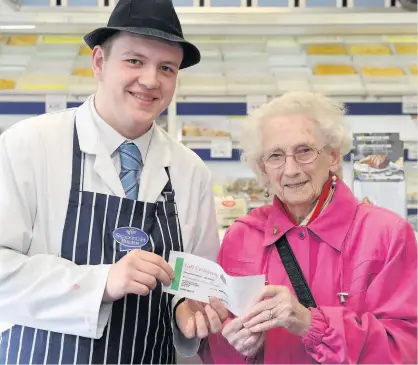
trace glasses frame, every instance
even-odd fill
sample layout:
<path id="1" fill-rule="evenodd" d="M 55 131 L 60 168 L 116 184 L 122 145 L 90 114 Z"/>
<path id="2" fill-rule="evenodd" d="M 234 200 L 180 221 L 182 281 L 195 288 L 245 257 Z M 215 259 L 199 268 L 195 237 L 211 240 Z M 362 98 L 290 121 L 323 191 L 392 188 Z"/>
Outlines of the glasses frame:
<path id="1" fill-rule="evenodd" d="M 301 162 L 297 161 L 295 155 L 296 157 L 297 153 L 289 154 L 284 154 L 284 162 L 280 165 L 278 166 L 269 162 L 268 161 L 272 154 L 271 153 L 267 159 L 263 158 L 262 156 L 262 161 L 264 164 L 274 168 L 280 168 L 286 164 L 287 160 L 288 157 L 292 157 L 293 161 L 299 165 L 307 165 L 312 163 L 317 160 L 320 154 L 324 151 L 325 147 L 325 146 L 320 149 L 318 149 L 314 147 L 307 147 L 309 148 L 316 152 L 316 156 L 312 161 L 306 162 Z"/>

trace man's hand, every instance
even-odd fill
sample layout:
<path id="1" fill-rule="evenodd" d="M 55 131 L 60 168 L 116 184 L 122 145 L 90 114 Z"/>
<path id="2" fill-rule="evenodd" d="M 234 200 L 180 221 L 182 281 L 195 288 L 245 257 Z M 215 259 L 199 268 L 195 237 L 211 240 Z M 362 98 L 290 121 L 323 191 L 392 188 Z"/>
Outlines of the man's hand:
<path id="1" fill-rule="evenodd" d="M 129 294 L 136 294 L 142 296 L 148 295 L 151 290 L 155 289 L 157 284 L 157 280 L 168 286 L 175 276 L 171 266 L 159 255 L 145 251 L 139 250 L 133 250 L 116 263 L 110 268 L 105 291 L 103 298 L 103 302 L 113 302 Z"/>
<path id="2" fill-rule="evenodd" d="M 176 316 L 177 325 L 185 337 L 189 339 L 196 337 L 202 339 L 207 337 L 211 333 L 218 333 L 222 328 L 222 323 L 227 319 L 229 312 L 219 299 L 215 298 L 210 298 L 210 305 L 192 300 L 186 300 L 177 307 Z"/>
<path id="3" fill-rule="evenodd" d="M 240 353 L 245 356 L 250 357 L 254 357 L 260 350 L 264 346 L 265 332 L 251 332 L 249 329 L 245 328 L 240 317 L 234 319 L 229 321 L 224 327 L 222 331 L 222 334 L 229 343 L 232 346 Z"/>

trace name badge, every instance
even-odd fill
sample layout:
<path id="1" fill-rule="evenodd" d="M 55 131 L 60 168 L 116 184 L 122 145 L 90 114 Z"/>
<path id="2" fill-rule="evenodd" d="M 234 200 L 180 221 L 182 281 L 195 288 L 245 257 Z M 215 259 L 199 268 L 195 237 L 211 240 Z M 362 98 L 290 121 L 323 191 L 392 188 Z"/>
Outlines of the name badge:
<path id="1" fill-rule="evenodd" d="M 147 244 L 149 240 L 149 236 L 143 231 L 137 228 L 133 227 L 121 227 L 116 229 L 113 233 L 113 237 L 120 245 L 120 251 L 128 251 L 141 248 Z"/>

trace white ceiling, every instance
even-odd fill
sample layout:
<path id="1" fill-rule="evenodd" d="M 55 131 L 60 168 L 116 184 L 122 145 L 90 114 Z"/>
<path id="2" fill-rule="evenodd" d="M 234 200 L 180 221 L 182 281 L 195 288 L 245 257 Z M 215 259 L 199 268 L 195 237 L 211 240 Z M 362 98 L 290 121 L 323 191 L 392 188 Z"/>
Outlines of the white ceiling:
<path id="1" fill-rule="evenodd" d="M 417 32 L 417 20 L 416 13 L 405 11 L 399 8 L 352 9 L 344 8 L 318 8 L 302 9 L 282 8 L 208 7 L 178 7 L 177 9 L 185 35 L 192 35 L 203 34 L 207 35 L 244 34 L 248 35 L 255 34 L 309 35 L 316 34 L 381 34 L 390 32 L 402 34 L 413 33 Z M 17 4 L 17 0 L 0 0 L 0 25 L 14 25 L 18 24 L 35 25 L 38 32 L 71 33 L 86 33 L 95 27 L 105 25 L 112 9 L 108 7 L 59 7 L 7 6 L 13 2 Z"/>

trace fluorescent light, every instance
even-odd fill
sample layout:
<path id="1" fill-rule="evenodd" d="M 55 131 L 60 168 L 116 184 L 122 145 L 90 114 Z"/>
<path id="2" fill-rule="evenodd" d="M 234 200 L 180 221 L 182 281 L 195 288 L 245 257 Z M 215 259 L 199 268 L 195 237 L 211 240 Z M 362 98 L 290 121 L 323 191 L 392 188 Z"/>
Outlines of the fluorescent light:
<path id="1" fill-rule="evenodd" d="M 37 27 L 34 25 L 0 25 L 0 30 L 20 30 L 33 29 Z"/>

